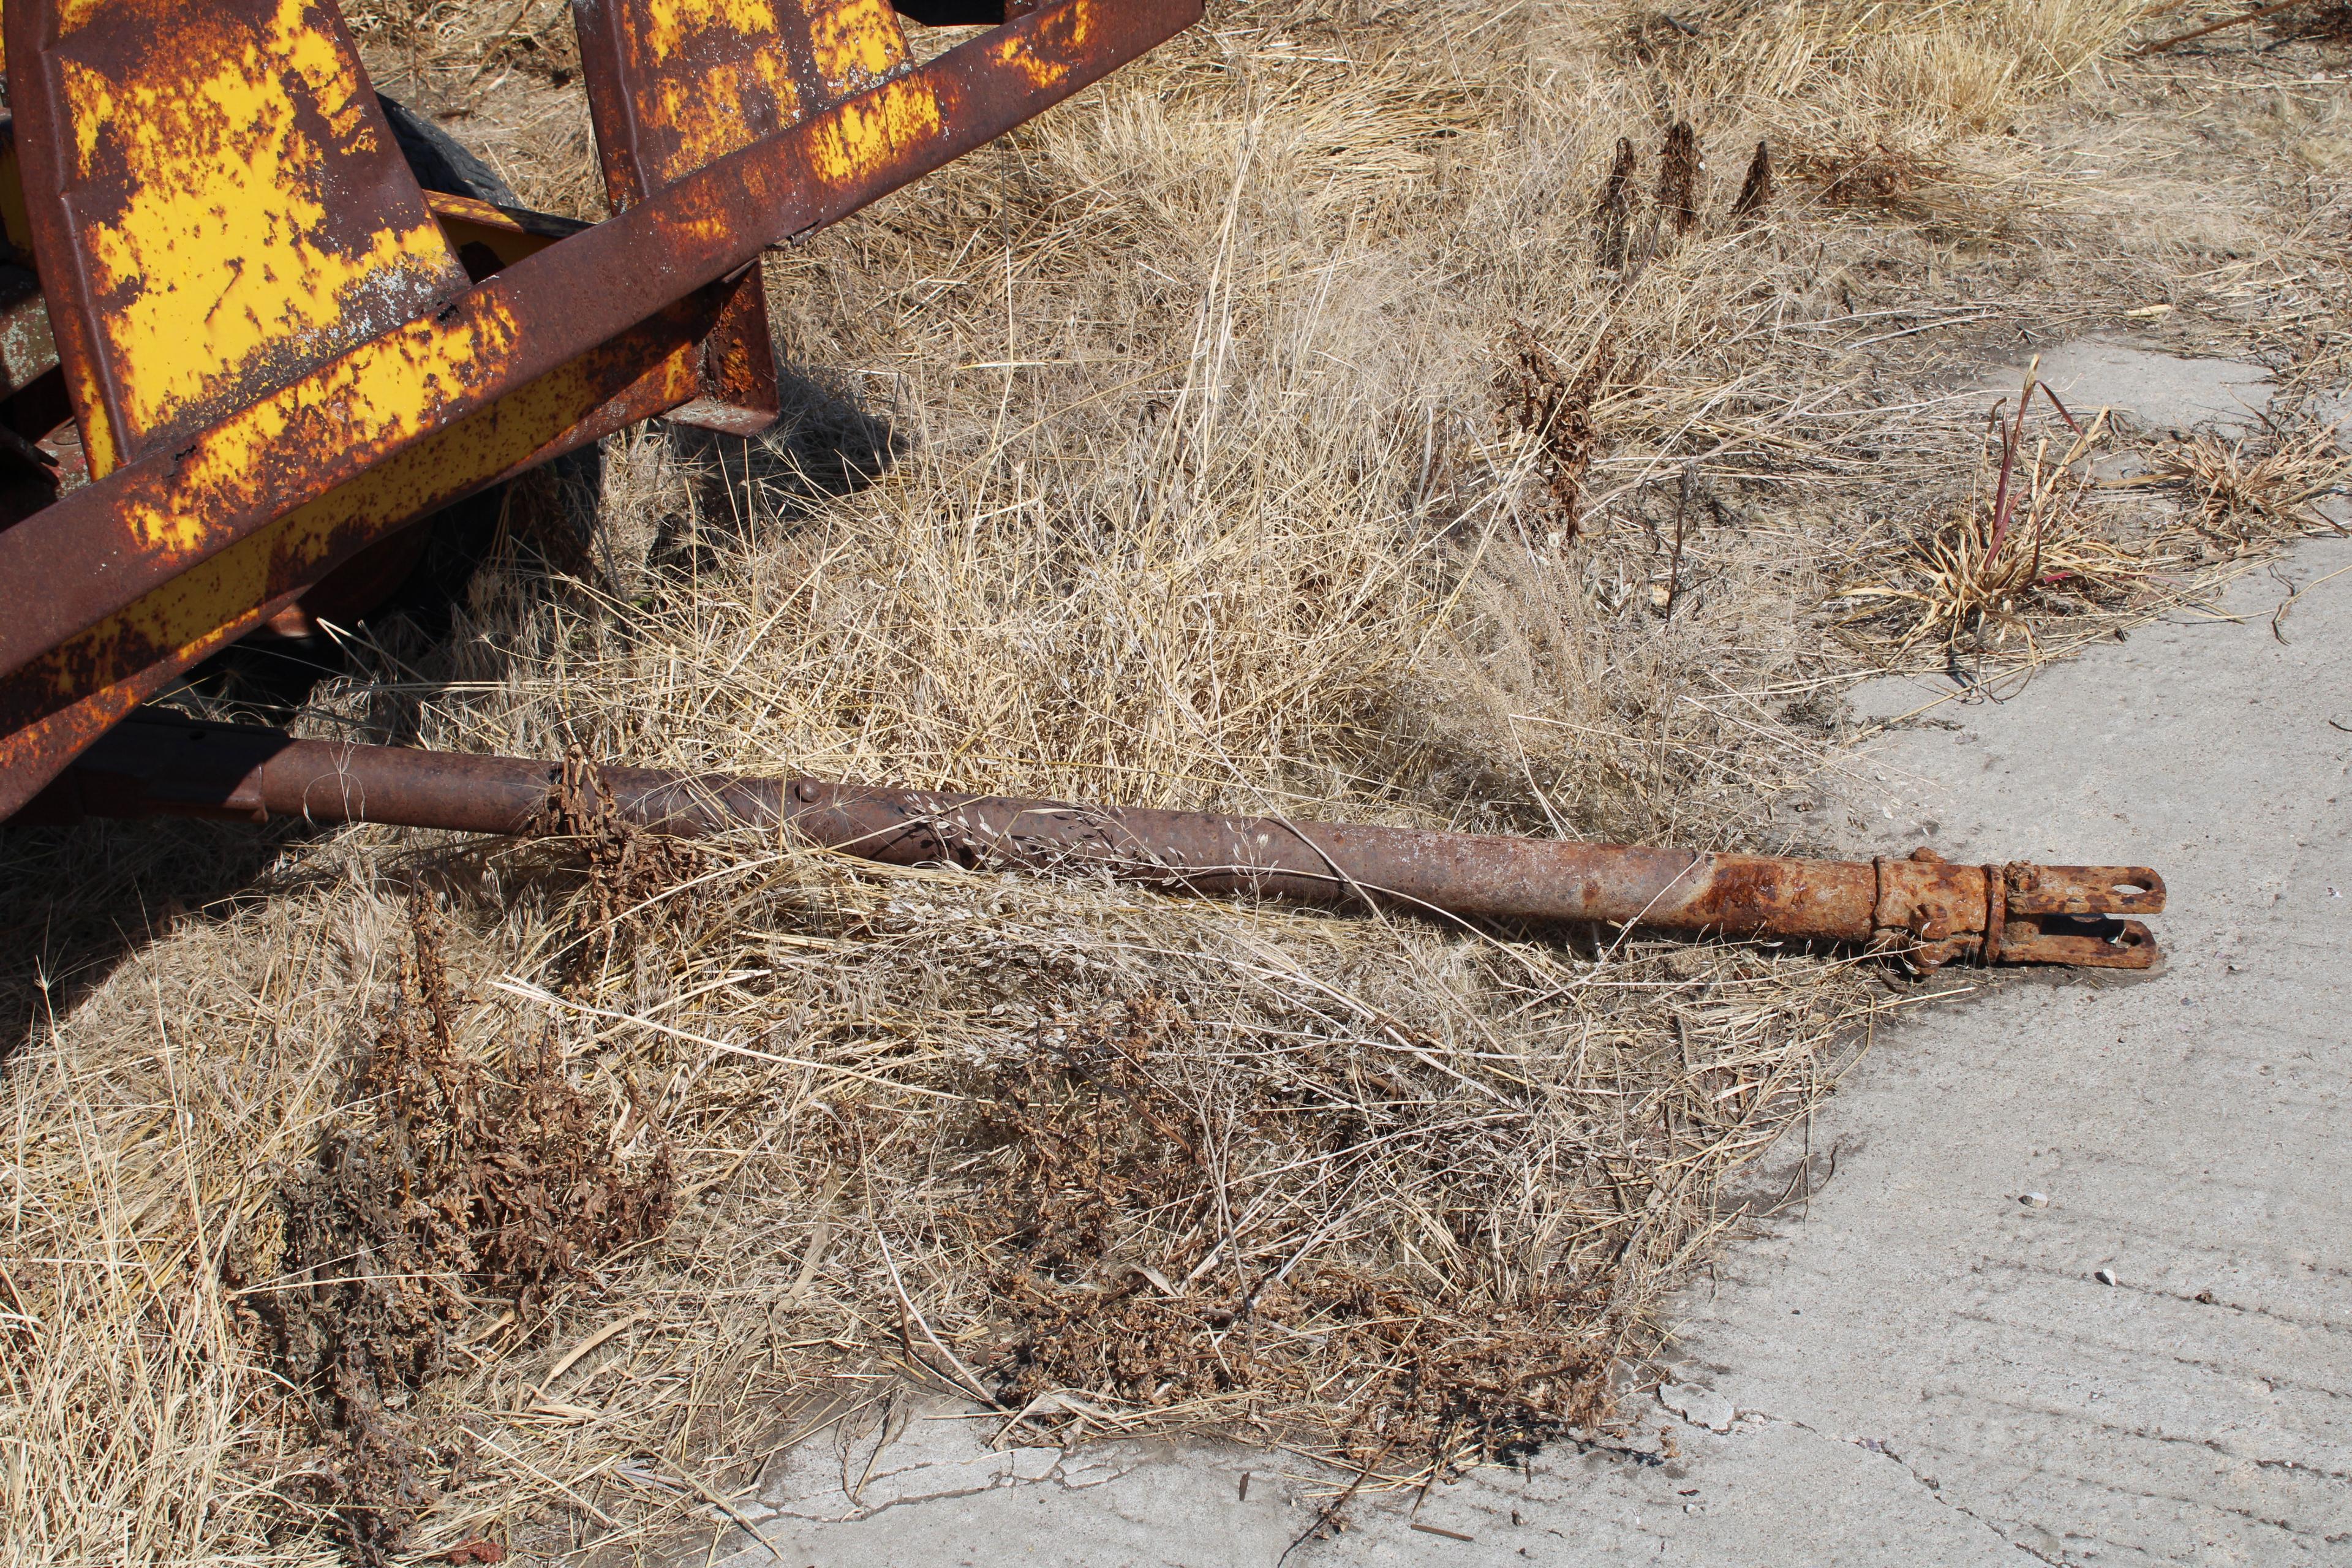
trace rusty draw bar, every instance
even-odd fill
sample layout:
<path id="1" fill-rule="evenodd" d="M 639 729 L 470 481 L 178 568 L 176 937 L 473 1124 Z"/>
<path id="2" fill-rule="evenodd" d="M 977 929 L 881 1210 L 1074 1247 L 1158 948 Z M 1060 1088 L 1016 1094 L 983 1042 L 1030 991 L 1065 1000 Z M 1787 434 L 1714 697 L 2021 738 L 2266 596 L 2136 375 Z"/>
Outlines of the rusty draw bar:
<path id="1" fill-rule="evenodd" d="M 1810 860 L 1052 802 L 791 780 L 595 768 L 595 783 L 623 819 L 654 832 L 698 837 L 737 827 L 783 828 L 803 842 L 878 862 L 1100 875 L 1170 890 L 1262 896 L 1325 906 L 1395 909 L 1462 918 L 1603 923 L 1671 932 L 1854 943 L 1898 952 L 1921 969 L 1954 961 L 2149 968 L 2158 950 L 2138 916 L 2164 909 L 2164 883 L 2148 868 L 1951 864 L 1928 852 L 1869 861 Z M 208 723 L 147 709 L 100 739 L 26 810 L 23 821 L 155 816 L 375 823 L 494 834 L 528 834 L 541 828 L 562 785 L 562 763 L 293 739 L 276 730 Z"/>

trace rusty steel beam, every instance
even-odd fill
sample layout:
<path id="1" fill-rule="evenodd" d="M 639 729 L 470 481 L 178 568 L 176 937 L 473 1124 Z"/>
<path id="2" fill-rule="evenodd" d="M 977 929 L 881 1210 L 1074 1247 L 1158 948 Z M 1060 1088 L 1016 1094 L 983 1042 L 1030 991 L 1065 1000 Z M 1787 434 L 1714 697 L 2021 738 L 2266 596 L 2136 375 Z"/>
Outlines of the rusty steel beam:
<path id="1" fill-rule="evenodd" d="M 626 0 L 572 0 L 583 77 L 608 200 L 617 213 L 682 176 L 904 69 L 908 54 L 897 17 L 881 0 L 815 0 L 790 29 L 756 6 L 683 5 L 656 9 Z M 740 436 L 771 426 L 780 413 L 777 371 L 762 279 L 756 269 L 739 285 L 707 339 L 695 399 L 670 412 L 672 420 Z"/>
<path id="2" fill-rule="evenodd" d="M 469 280 L 404 163 L 333 0 L 138 0 L 97 7 L 56 0 L 19 0 L 5 8 L 11 111 L 35 259 L 94 479 L 147 455 L 163 455 L 288 384 L 405 322 L 428 316 L 467 289 Z"/>
<path id="3" fill-rule="evenodd" d="M 766 247 L 835 220 L 1060 101 L 1197 20 L 1201 0 L 1056 0 L 678 177 L 612 219 L 521 258 L 436 308 L 347 348 L 275 389 L 193 428 L 180 421 L 213 415 L 208 382 L 172 382 L 121 400 L 161 440 L 0 534 L 0 583 L 34 585 L 0 622 L 0 816 L 15 810 L 81 749 L 179 672 L 255 624 L 259 602 L 316 578 L 437 502 L 453 472 L 469 488 L 522 460 L 669 356 L 668 326 L 643 331 L 683 300 L 730 283 Z M 52 209 L 85 173 L 74 161 L 85 127 L 104 125 L 106 104 L 77 98 L 55 46 L 71 20 L 91 14 L 57 0 L 12 0 L 3 12 L 18 158 L 29 203 Z M 456 285 L 422 227 L 406 214 L 395 237 L 415 237 L 434 289 Z M 626 354 L 599 350 L 635 330 L 641 336 Z M 107 388 L 77 393 L 87 409 L 107 402 Z"/>
<path id="4" fill-rule="evenodd" d="M 148 454 L 0 538 L 0 576 L 52 586 L 0 630 L 0 669 L 12 669 L 129 605 L 194 563 L 222 551 L 366 469 L 753 260 L 767 246 L 836 219 L 1029 118 L 1187 26 L 1200 15 L 1198 0 L 1062 0 L 681 177 L 615 217 L 519 261 L 432 315 L 360 345 L 286 388 L 186 437 L 174 452 Z M 55 193 L 66 180 L 35 181 L 33 149 L 20 143 L 28 195 Z M 37 7 L 16 4 L 5 11 L 12 41 Z M 379 390 L 413 405 L 376 409 L 353 402 Z M 38 36 L 8 49 L 11 58 L 38 52 Z"/>
<path id="5" fill-rule="evenodd" d="M 2164 883 L 2148 868 L 1951 864 L 1924 850 L 1904 858 L 1831 861 L 1570 843 L 1381 826 L 1230 816 L 790 780 L 603 767 L 593 772 L 601 795 L 625 821 L 656 833 L 701 837 L 734 828 L 782 829 L 803 842 L 878 862 L 1103 876 L 1174 891 L 1257 896 L 1326 906 L 1389 909 L 1466 919 L 1602 923 L 1666 932 L 1858 944 L 1896 952 L 1922 969 L 1955 961 L 2147 969 L 2158 952 L 2139 916 L 2164 909 Z M 277 731 L 201 722 L 150 709 L 94 745 L 27 813 L 43 820 L 154 816 L 376 823 L 494 834 L 543 832 L 565 784 L 563 763 L 295 740 Z"/>
<path id="6" fill-rule="evenodd" d="M 706 290 L 592 348 L 556 372 L 403 451 L 396 458 L 359 473 L 338 493 L 291 510 L 235 546 L 195 559 L 124 613 L 42 652 L 0 678 L 0 814 L 13 809 L 91 740 L 185 669 L 277 615 L 322 575 L 415 518 L 554 454 L 572 432 L 642 384 L 707 331 L 716 300 Z M 41 584 L 16 604 L 27 617 L 81 579 L 35 570 L 19 578 L 0 563 L 0 581 Z M 0 533 L 0 551 L 110 482 L 96 480 Z"/>

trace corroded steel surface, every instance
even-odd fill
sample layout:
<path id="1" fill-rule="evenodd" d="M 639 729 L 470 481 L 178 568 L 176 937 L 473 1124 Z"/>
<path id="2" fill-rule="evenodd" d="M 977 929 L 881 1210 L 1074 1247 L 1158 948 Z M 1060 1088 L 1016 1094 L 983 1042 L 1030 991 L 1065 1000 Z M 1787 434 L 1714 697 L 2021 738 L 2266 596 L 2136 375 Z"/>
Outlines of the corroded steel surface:
<path id="1" fill-rule="evenodd" d="M 500 400 L 364 468 L 330 495 L 287 511 L 194 561 L 118 613 L 68 637 L 0 679 L 0 812 L 9 811 L 39 785 L 38 759 L 65 760 L 185 668 L 267 621 L 333 565 L 414 519 L 554 454 L 581 426 L 698 341 L 715 312 L 717 299 L 707 290 L 658 313 Z M 0 555 L 17 536 L 33 532 L 110 482 L 99 481 L 0 533 Z"/>
<path id="2" fill-rule="evenodd" d="M 572 0 L 583 72 L 608 196 L 617 212 L 690 174 L 904 72 L 910 62 L 900 23 L 885 0 L 676 0 L 656 7 L 625 0 Z M 698 396 L 670 415 L 676 420 L 739 434 L 751 434 L 773 423 L 779 409 L 775 363 L 763 288 L 756 271 L 740 284 L 708 339 Z"/>
<path id="3" fill-rule="evenodd" d="M 585 222 L 497 205 L 465 195 L 425 191 L 425 202 L 474 281 L 593 226 Z"/>
<path id="4" fill-rule="evenodd" d="M 731 283 L 765 247 L 838 218 L 1072 94 L 1198 18 L 1200 0 L 1059 0 L 679 177 L 614 219 L 521 258 L 437 308 L 338 353 L 288 383 L 142 454 L 0 534 L 0 583 L 38 584 L 0 629 L 0 816 L 16 808 L 82 746 L 174 674 L 249 627 L 289 593 L 443 500 L 544 451 L 588 412 L 607 405 L 680 347 L 653 317 L 711 285 Z M 48 46 L 60 0 L 16 0 L 5 8 L 6 50 L 19 76 Z M 17 100 L 19 155 L 37 142 L 64 168 L 68 128 L 55 118 L 54 91 Z M 142 395 L 170 420 L 215 384 L 184 366 Z"/>
<path id="5" fill-rule="evenodd" d="M 607 186 L 616 208 L 634 205 L 678 179 L 905 72 L 909 56 L 897 16 L 885 0 L 674 0 L 654 6 L 629 0 L 572 0 L 584 74 Z"/>
<path id="6" fill-rule="evenodd" d="M 607 767 L 594 772 L 621 817 L 653 831 L 697 837 L 739 827 L 782 828 L 806 843 L 880 862 L 1104 876 L 1177 891 L 1260 896 L 1330 906 L 1402 910 L 1446 917 L 1636 926 L 1663 931 L 1866 944 L 1900 952 L 1921 968 L 1956 960 L 2147 968 L 2158 950 L 2137 915 L 2163 910 L 2164 885 L 2148 868 L 1954 866 L 1927 854 L 1874 862 L 1806 860 L 1143 809 L 1102 808 L 1037 800 Z M 563 775 L 561 763 L 295 741 L 275 731 L 198 723 L 157 712 L 122 726 L 90 752 L 41 805 L 50 815 L 289 816 L 499 833 L 529 833 L 545 822 Z"/>
<path id="7" fill-rule="evenodd" d="M 23 391 L 58 364 L 58 353 L 37 278 L 23 268 L 0 262 L 0 399 Z"/>
<path id="8" fill-rule="evenodd" d="M 18 0 L 7 8 L 21 179 L 40 270 L 93 477 L 221 419 L 329 360 L 434 310 L 467 288 L 467 279 L 399 153 L 331 0 L 113 0 L 102 6 Z"/>

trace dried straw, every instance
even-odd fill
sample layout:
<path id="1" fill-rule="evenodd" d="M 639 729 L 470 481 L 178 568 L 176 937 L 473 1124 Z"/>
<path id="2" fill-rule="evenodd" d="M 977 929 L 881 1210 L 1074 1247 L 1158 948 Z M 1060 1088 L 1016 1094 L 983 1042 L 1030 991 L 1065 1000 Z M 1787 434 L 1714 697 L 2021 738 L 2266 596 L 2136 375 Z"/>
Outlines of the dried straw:
<path id="1" fill-rule="evenodd" d="M 1597 0 L 1533 9 L 1230 6 L 1149 63 L 769 265 L 793 406 L 776 436 L 751 445 L 652 430 L 607 444 L 597 481 L 514 499 L 446 632 L 393 615 L 342 632 L 351 671 L 303 695 L 299 728 L 449 746 L 1603 837 L 1780 849 L 1839 835 L 1789 811 L 1832 751 L 1843 684 L 1954 635 L 2048 650 L 2067 615 L 2051 562 L 2147 572 L 2180 518 L 2228 540 L 2257 490 L 2293 518 L 2321 474 L 2257 483 L 2268 449 L 2184 448 L 2161 487 L 2088 488 L 2074 439 L 2014 425 L 2006 524 L 1969 510 L 1984 408 L 1945 393 L 1951 364 L 2171 294 L 2324 386 L 2343 333 L 2287 341 L 2347 297 L 2303 183 L 2258 182 L 2231 198 L 2261 263 L 2140 227 L 2128 192 L 2041 137 L 2084 98 L 2148 138 L 2173 131 L 2109 74 L 2128 16 L 2086 0 L 1678 5 L 1674 28 Z M 669 1173 L 667 1226 L 596 1232 L 580 1182 L 497 1211 L 550 1226 L 532 1282 L 452 1263 L 346 1277 L 430 1295 L 443 1333 L 431 1375 L 377 1385 L 388 1424 L 414 1423 L 417 1553 L 487 1538 L 548 1557 L 614 1562 L 732 1521 L 774 1454 L 824 1426 L 879 1421 L 906 1381 L 999 1401 L 1007 1442 L 1214 1429 L 1339 1460 L 1372 1486 L 1497 1457 L 1610 1414 L 1614 1381 L 1667 1333 L 1666 1292 L 1736 1220 L 1725 1185 L 1811 1108 L 1893 999 L 1852 960 L 1766 949 L 1336 919 L 1032 879 L 880 869 L 749 837 L 688 858 L 640 852 L 586 816 L 544 844 L 488 847 L 375 829 L 241 835 L 199 825 L 11 835 L 0 865 L 9 1120 L 0 1267 L 0 1550 L 12 1561 L 331 1561 L 353 1533 L 315 1397 L 268 1331 L 301 1245 L 289 1199 L 331 1148 L 396 1148 L 399 1099 L 362 1092 L 423 968 L 411 911 L 434 909 L 452 1073 L 475 1087 L 448 1162 L 498 1154 L 492 1110 L 526 1104 L 594 1146 L 582 1170 Z M 381 86 L 445 117 L 531 202 L 592 215 L 600 205 L 561 5 L 383 0 L 349 12 Z M 1770 205 L 1693 177 L 1690 232 L 1644 257 L 1593 265 L 1593 203 L 1619 142 L 1652 149 L 1680 121 L 1696 158 L 1769 145 Z M 1615 371 L 1522 421 L 1496 404 L 1512 322 L 1569 385 L 1610 342 Z M 1877 646 L 1838 644 L 1839 586 L 1901 585 Z M 469 1247 L 492 1217 L 466 1184 L 445 1184 Z"/>

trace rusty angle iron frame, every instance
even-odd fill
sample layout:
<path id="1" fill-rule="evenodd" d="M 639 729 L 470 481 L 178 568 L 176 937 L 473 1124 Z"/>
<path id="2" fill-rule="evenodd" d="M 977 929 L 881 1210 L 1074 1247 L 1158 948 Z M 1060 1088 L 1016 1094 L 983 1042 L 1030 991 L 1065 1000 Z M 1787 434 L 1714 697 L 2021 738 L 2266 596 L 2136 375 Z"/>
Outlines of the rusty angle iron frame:
<path id="1" fill-rule="evenodd" d="M 616 216 L 590 226 L 423 188 L 403 164 L 331 0 L 9 0 L 1 26 L 14 120 L 0 141 L 0 458 L 41 428 L 58 494 L 28 508 L 0 484 L 0 815 L 26 822 L 149 815 L 377 822 L 513 835 L 544 829 L 556 805 L 588 790 L 625 822 L 675 835 L 763 828 L 877 862 L 1077 872 L 1171 889 L 1478 919 L 1605 922 L 1665 931 L 1869 944 L 1927 969 L 1952 960 L 2147 968 L 2158 950 L 2137 916 L 2163 908 L 2163 883 L 2147 868 L 1949 865 L 1929 852 L 1865 862 L 1796 860 L 748 778 L 687 775 L 300 741 L 274 731 L 205 723 L 142 706 L 199 660 L 343 579 L 401 570 L 415 519 L 509 475 L 654 415 L 744 435 L 775 418 L 776 373 L 757 259 L 762 249 L 835 220 L 1066 98 L 1198 19 L 1198 0 L 897 0 L 918 21 L 995 25 L 931 60 L 917 62 L 886 0 L 802 0 L 779 15 L 762 0 L 572 0 L 600 160 Z"/>

